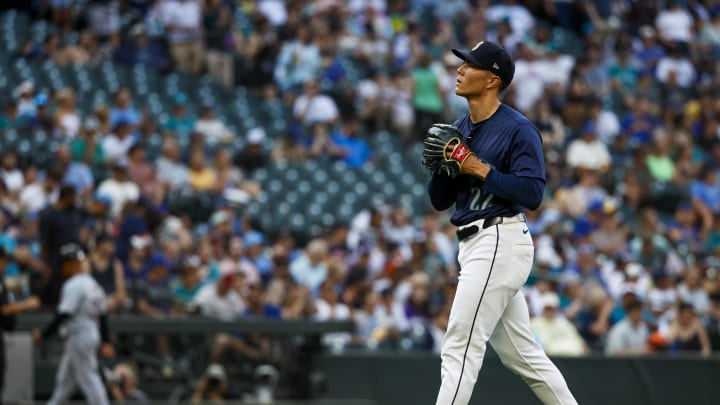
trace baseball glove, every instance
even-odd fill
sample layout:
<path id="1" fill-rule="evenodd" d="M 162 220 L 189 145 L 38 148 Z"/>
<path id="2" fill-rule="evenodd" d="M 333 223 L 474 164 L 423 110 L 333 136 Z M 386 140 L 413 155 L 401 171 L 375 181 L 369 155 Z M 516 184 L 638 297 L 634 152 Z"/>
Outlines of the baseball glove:
<path id="1" fill-rule="evenodd" d="M 432 174 L 444 174 L 454 178 L 460 173 L 462 165 L 469 156 L 474 154 L 467 145 L 462 142 L 462 135 L 456 127 L 452 125 L 442 124 L 433 124 L 429 129 L 424 140 L 423 163 Z M 455 146 L 451 153 L 447 150 L 450 146 Z"/>

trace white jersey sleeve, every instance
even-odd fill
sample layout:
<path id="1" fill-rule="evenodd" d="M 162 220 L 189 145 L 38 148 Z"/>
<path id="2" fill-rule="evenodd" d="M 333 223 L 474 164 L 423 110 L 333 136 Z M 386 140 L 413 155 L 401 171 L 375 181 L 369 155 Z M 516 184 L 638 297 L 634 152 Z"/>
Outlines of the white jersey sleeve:
<path id="1" fill-rule="evenodd" d="M 73 315 L 75 314 L 80 306 L 82 298 L 82 292 L 78 288 L 78 283 L 70 282 L 73 280 L 67 280 L 62 287 L 60 302 L 58 306 L 58 312 Z"/>

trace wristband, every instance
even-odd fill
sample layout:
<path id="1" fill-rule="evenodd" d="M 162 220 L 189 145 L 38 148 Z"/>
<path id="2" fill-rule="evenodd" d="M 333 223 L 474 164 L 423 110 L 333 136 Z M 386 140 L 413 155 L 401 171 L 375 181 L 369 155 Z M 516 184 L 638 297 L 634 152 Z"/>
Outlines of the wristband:
<path id="1" fill-rule="evenodd" d="M 467 145 L 462 143 L 458 143 L 455 147 L 451 155 L 450 154 L 450 159 L 456 161 L 461 168 L 462 165 L 467 158 L 474 154 Z"/>

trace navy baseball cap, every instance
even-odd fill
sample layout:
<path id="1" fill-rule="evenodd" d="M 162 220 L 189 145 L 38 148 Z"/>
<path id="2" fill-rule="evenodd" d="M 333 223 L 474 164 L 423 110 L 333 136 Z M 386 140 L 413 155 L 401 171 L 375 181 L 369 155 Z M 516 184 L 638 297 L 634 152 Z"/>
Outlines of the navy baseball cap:
<path id="1" fill-rule="evenodd" d="M 83 250 L 79 245 L 74 243 L 63 245 L 60 249 L 60 254 L 59 254 L 61 262 L 70 261 L 81 261 L 85 259 L 85 254 Z"/>
<path id="2" fill-rule="evenodd" d="M 462 60 L 469 62 L 481 68 L 492 72 L 500 77 L 506 87 L 510 84 L 514 76 L 515 66 L 513 59 L 507 50 L 494 42 L 486 41 L 480 41 L 470 50 L 451 49 L 453 53 Z"/>

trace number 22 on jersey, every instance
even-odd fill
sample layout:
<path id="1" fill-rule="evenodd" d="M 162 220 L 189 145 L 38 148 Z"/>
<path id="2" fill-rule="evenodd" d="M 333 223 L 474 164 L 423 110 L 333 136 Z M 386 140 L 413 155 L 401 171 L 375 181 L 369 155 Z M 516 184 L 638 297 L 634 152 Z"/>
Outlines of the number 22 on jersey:
<path id="1" fill-rule="evenodd" d="M 473 211 L 482 210 L 489 207 L 494 196 L 491 192 L 483 196 L 483 192 L 480 187 L 472 187 L 470 190 L 470 203 L 468 208 Z"/>

